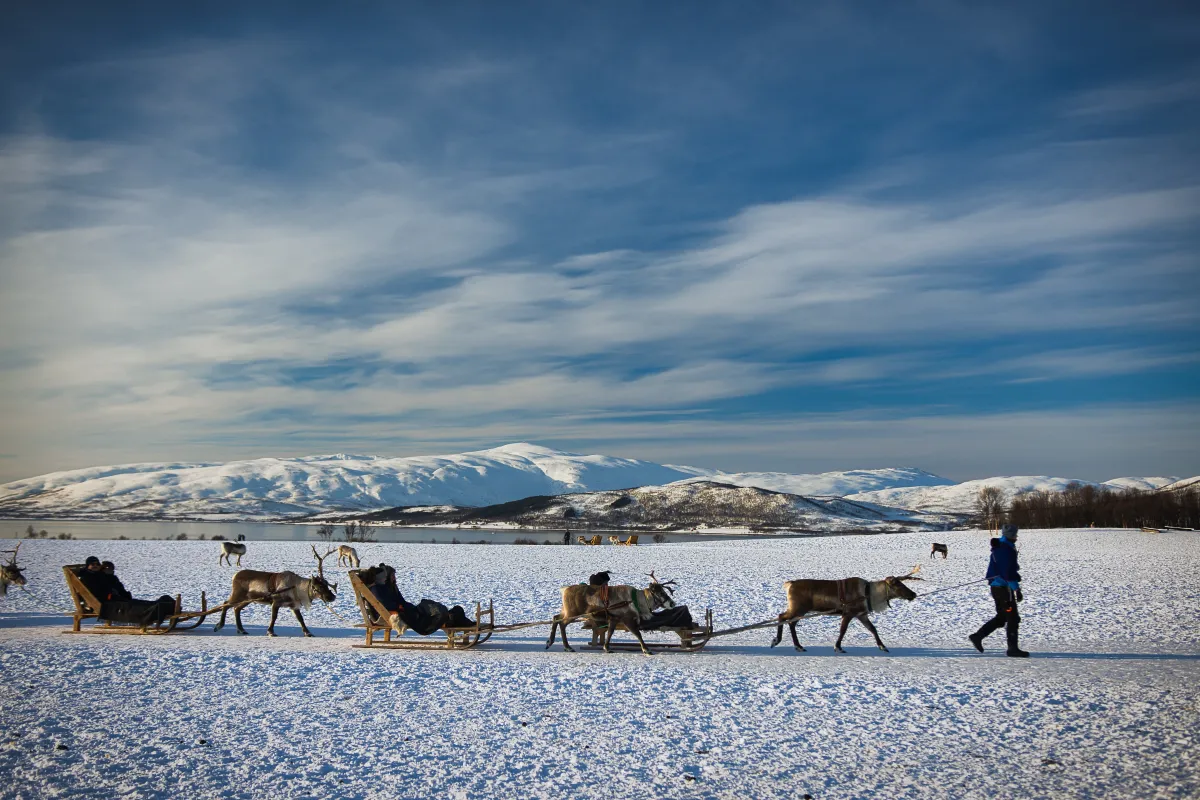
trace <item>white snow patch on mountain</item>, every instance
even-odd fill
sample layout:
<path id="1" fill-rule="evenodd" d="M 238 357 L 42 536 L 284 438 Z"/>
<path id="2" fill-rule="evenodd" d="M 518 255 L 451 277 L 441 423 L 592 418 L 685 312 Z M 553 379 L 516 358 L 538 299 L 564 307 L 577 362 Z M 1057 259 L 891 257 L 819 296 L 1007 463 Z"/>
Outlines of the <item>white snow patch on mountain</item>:
<path id="1" fill-rule="evenodd" d="M 711 481 L 747 487 L 754 487 L 796 495 L 813 496 L 843 496 L 882 489 L 954 485 L 952 480 L 914 468 L 885 468 L 880 469 L 843 471 L 812 474 L 794 474 L 774 472 L 743 472 L 735 473 L 717 472 L 686 479 L 682 482 Z"/>

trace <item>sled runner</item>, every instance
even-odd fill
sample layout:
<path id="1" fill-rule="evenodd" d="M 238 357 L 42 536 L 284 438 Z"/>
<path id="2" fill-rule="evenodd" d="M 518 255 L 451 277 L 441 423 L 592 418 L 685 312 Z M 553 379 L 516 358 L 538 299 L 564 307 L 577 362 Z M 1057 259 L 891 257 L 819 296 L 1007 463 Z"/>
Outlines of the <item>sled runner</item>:
<path id="1" fill-rule="evenodd" d="M 394 631 L 390 624 L 390 612 L 376 597 L 364 583 L 358 570 L 350 570 L 348 574 L 355 594 L 356 603 L 363 616 L 363 623 L 354 627 L 365 627 L 365 643 L 352 646 L 359 648 L 372 647 L 390 649 L 467 649 L 472 648 L 488 640 L 493 632 L 494 622 L 494 608 L 491 600 L 485 610 L 477 601 L 474 625 L 467 626 L 444 626 L 439 629 L 446 637 L 444 641 L 435 636 L 428 639 L 392 637 Z M 380 632 L 384 633 L 382 641 L 376 641 L 375 636 Z M 483 616 L 488 617 L 488 623 L 483 622 Z"/>
<path id="2" fill-rule="evenodd" d="M 657 627 L 642 627 L 642 633 L 666 632 L 678 635 L 679 643 L 646 642 L 653 649 L 678 650 L 682 652 L 696 652 L 704 648 L 713 635 L 713 617 L 711 609 L 706 609 L 704 625 L 682 626 L 665 625 Z M 602 649 L 600 639 L 605 629 L 604 621 L 594 624 L 590 620 L 583 623 L 583 629 L 591 629 L 592 641 L 584 647 L 591 649 Z M 614 641 L 609 644 L 613 648 L 639 650 L 641 645 L 634 641 Z M 625 625 L 616 622 L 615 631 L 629 631 Z"/>
<path id="3" fill-rule="evenodd" d="M 172 603 L 164 596 L 167 602 L 138 600 L 101 602 L 84 585 L 78 576 L 86 567 L 80 564 L 63 566 L 63 573 L 75 610 L 73 614 L 73 629 L 62 633 L 101 633 L 139 635 L 157 635 L 194 629 L 201 624 L 206 616 L 220 608 L 208 609 L 205 593 L 201 591 L 201 610 L 197 612 L 182 612 L 181 595 L 176 595 Z M 82 620 L 94 617 L 98 623 L 85 629 L 81 627 Z M 180 627 L 180 621 L 195 619 L 194 623 Z"/>

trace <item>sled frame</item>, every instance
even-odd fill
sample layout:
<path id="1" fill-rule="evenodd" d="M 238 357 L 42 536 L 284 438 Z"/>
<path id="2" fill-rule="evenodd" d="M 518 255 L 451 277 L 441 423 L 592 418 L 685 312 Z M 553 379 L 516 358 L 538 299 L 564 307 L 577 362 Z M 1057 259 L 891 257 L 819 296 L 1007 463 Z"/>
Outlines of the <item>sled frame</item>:
<path id="1" fill-rule="evenodd" d="M 494 609 L 492 600 L 485 609 L 480 602 L 476 602 L 475 624 L 467 627 L 444 627 L 439 630 L 446 635 L 443 641 L 434 634 L 420 639 L 412 638 L 404 640 L 400 634 L 393 640 L 394 629 L 386 622 L 391 614 L 364 584 L 357 569 L 348 572 L 356 603 L 363 617 L 363 623 L 355 626 L 365 628 L 365 642 L 352 647 L 359 648 L 426 650 L 456 650 L 471 649 L 488 640 L 492 634 L 494 626 Z M 384 634 L 382 640 L 376 640 L 375 636 L 380 633 Z"/>
<path id="2" fill-rule="evenodd" d="M 68 634 L 160 635 L 191 630 L 199 626 L 207 615 L 219 609 L 208 609 L 205 592 L 201 591 L 201 610 L 197 612 L 182 612 L 181 595 L 176 594 L 174 612 L 165 619 L 152 625 L 140 625 L 125 623 L 116 623 L 100 619 L 99 612 L 102 604 L 84 585 L 77 575 L 87 566 L 77 564 L 62 566 L 64 577 L 75 609 L 72 615 L 73 629 L 61 633 Z M 83 619 L 96 619 L 97 624 L 82 628 Z M 180 621 L 196 619 L 192 624 L 180 626 Z"/>

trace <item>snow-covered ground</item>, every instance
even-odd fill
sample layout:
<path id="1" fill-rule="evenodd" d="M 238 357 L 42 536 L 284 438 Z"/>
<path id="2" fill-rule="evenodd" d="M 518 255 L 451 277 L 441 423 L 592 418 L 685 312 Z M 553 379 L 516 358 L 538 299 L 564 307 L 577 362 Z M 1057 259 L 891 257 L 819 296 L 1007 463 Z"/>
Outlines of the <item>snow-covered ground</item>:
<path id="1" fill-rule="evenodd" d="M 64 621 L 42 613 L 67 604 L 59 567 L 93 554 L 116 561 L 120 577 L 141 597 L 182 590 L 191 606 L 202 589 L 223 600 L 232 570 L 218 565 L 215 542 L 27 541 L 20 550 L 35 597 L 13 589 L 0 602 L 0 659 L 3 687 L 0 744 L 0 797 L 629 797 L 1193 797 L 1200 793 L 1200 688 L 1200 534 L 1094 530 L 1023 532 L 1021 556 L 1025 580 L 1023 644 L 1035 654 L 1029 662 L 1004 658 L 1000 633 L 980 656 L 964 640 L 992 611 L 981 585 L 941 592 L 875 617 L 890 654 L 877 651 L 856 623 L 847 638 L 848 655 L 834 655 L 835 619 L 805 620 L 799 630 L 808 653 L 767 646 L 771 632 L 760 630 L 721 639 L 695 655 L 543 651 L 544 628 L 501 635 L 473 652 L 413 652 L 352 649 L 360 635 L 320 606 L 306 616 L 319 638 L 303 639 L 293 619 L 281 617 L 276 640 L 264 637 L 265 611 L 245 614 L 252 636 L 210 632 L 165 637 L 63 636 Z M 630 548 L 384 544 L 360 546 L 364 561 L 396 564 L 405 593 L 457 602 L 495 598 L 499 623 L 544 618 L 555 611 L 559 587 L 603 568 L 635 584 L 649 571 L 680 582 L 678 597 L 698 612 L 712 605 L 718 628 L 762 620 L 782 611 L 782 581 L 799 577 L 884 577 L 923 563 L 921 593 L 979 578 L 988 559 L 987 533 L 951 532 L 676 544 Z M 307 543 L 253 542 L 243 566 L 307 572 L 312 561 Z M 353 618 L 353 605 L 344 578 L 335 610 Z M 933 537 L 950 545 L 949 560 L 927 558 Z"/>

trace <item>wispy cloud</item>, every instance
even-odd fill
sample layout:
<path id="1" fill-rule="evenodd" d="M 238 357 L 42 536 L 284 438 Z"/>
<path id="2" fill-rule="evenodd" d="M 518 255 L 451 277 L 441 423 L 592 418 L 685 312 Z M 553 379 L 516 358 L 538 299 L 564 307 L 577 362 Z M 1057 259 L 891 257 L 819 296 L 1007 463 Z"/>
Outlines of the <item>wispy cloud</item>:
<path id="1" fill-rule="evenodd" d="M 319 44 L 270 36 L 147 47 L 39 75 L 38 92 L 71 99 L 82 82 L 112 106 L 92 128 L 48 103 L 30 101 L 0 134 L 0 435 L 19 442 L 30 466 L 72 466 L 112 449 L 131 461 L 165 441 L 186 451 L 156 457 L 247 455 L 230 441 L 293 452 L 324 443 L 386 441 L 393 447 L 475 446 L 513 438 L 603 444 L 669 461 L 755 451 L 782 469 L 787 451 L 825 424 L 846 455 L 866 466 L 870 441 L 889 462 L 924 463 L 916 439 L 880 433 L 914 403 L 943 409 L 946 449 L 974 415 L 945 388 L 964 378 L 1039 392 L 1068 380 L 1171 371 L 1192 376 L 1159 405 L 1196 395 L 1196 358 L 1186 342 L 1200 327 L 1194 233 L 1200 212 L 1200 178 L 1183 143 L 1187 122 L 1103 138 L 1076 127 L 1100 116 L 1177 107 L 1190 79 L 1178 76 L 1055 93 L 1037 131 L 952 137 L 938 126 L 967 124 L 980 103 L 965 80 L 948 80 L 940 113 L 911 108 L 944 69 L 854 12 L 829 6 L 815 16 L 819 29 L 796 24 L 747 29 L 707 72 L 686 49 L 653 41 L 579 103 L 584 77 L 566 46 L 521 52 L 483 47 L 403 61 L 315 58 Z M 830 30 L 879 48 L 867 65 L 828 79 L 877 121 L 838 108 L 823 77 L 782 58 L 803 41 L 816 48 Z M 1029 25 L 1001 13 L 953 46 L 1012 71 L 1045 43 Z M 843 390 L 853 419 L 821 416 L 808 397 Z M 864 78 L 886 74 L 882 52 L 911 76 L 892 95 Z M 842 164 L 832 168 L 769 129 L 774 125 Z M 1119 163 L 1161 163 L 1163 140 L 1175 141 L 1165 162 L 1124 178 Z M 1017 419 L 978 406 L 981 432 Z M 788 117 L 784 86 L 811 112 Z M 1062 408 L 1085 400 L 1045 394 L 1042 403 Z M 1112 395 L 1085 398 L 1097 408 L 1126 402 Z M 713 78 L 684 93 L 681 75 Z"/>

